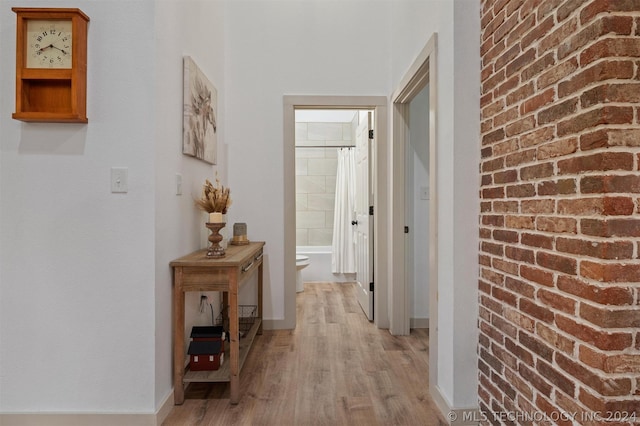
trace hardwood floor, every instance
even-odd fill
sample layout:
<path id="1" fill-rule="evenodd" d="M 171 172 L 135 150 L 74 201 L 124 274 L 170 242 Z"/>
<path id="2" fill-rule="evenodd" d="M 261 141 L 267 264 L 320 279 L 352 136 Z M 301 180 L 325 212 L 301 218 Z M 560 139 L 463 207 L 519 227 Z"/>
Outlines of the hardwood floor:
<path id="1" fill-rule="evenodd" d="M 387 330 L 380 330 L 367 321 L 357 302 L 354 284 L 306 283 L 304 292 L 297 295 L 297 314 L 298 324 L 295 330 L 265 330 L 263 335 L 257 337 L 241 373 L 241 401 L 235 406 L 229 404 L 229 384 L 193 384 L 187 388 L 183 406 L 175 406 L 162 426 L 221 425 L 281 426 L 290 425 L 386 425 L 447 425 L 428 393 L 428 330 L 412 330 L 410 336 L 391 336 Z"/>

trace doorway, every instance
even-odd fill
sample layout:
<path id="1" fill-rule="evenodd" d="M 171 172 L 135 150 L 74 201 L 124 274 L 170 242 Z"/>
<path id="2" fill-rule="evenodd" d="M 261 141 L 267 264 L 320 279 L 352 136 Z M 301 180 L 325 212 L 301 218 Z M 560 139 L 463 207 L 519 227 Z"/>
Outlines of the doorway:
<path id="1" fill-rule="evenodd" d="M 428 292 L 429 338 L 429 379 L 430 391 L 443 413 L 447 403 L 440 398 L 437 390 L 438 364 L 438 283 L 438 240 L 437 231 L 438 227 L 437 206 L 438 197 L 437 188 L 437 134 L 436 123 L 437 89 L 436 60 L 437 34 L 434 33 L 408 70 L 392 97 L 393 108 L 392 127 L 392 195 L 392 221 L 400 221 L 404 223 L 407 217 L 407 202 L 405 169 L 407 160 L 406 148 L 410 142 L 411 130 L 409 125 L 411 105 L 412 101 L 428 86 L 428 184 L 426 190 L 429 201 L 428 214 L 428 264 L 429 288 Z M 394 255 L 391 274 L 393 281 L 399 284 L 391 288 L 391 324 L 390 331 L 394 334 L 405 335 L 410 333 L 411 298 L 406 273 L 406 243 L 405 230 L 393 226 L 391 240 Z"/>
<path id="2" fill-rule="evenodd" d="M 385 205 L 388 196 L 383 189 L 387 188 L 386 183 L 382 183 L 387 177 L 387 168 L 384 162 L 378 160 L 383 157 L 377 154 L 387 149 L 386 136 L 386 111 L 387 99 L 383 97 L 317 96 L 284 96 L 284 148 L 285 216 L 285 258 L 292 260 L 285 262 L 285 318 L 293 318 L 293 327 L 295 327 L 295 309 L 296 291 L 295 280 L 296 230 L 295 225 L 296 221 L 295 164 L 295 117 L 296 111 L 323 110 L 373 110 L 374 126 L 380 134 L 375 139 L 371 153 L 371 167 L 374 172 L 371 180 L 373 216 L 372 232 L 378 233 L 388 217 L 386 211 L 379 210 L 378 206 Z M 371 306 L 376 314 L 373 321 L 380 328 L 387 328 L 389 323 L 387 314 L 386 279 L 387 268 L 385 262 L 380 260 L 387 256 L 386 247 L 376 245 L 374 240 L 373 249 L 373 264 L 382 266 L 373 270 L 373 280 L 367 280 L 378 284 L 375 291 L 381 296 L 371 299 Z M 367 208 L 367 219 L 370 214 Z M 361 222 L 354 218 L 354 222 Z M 365 222 L 362 226 L 368 226 Z"/>

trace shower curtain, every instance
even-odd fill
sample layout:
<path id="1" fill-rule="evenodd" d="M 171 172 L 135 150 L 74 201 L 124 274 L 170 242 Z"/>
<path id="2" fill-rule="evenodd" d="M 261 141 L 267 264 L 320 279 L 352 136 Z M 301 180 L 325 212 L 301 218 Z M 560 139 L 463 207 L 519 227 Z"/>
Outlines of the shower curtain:
<path id="1" fill-rule="evenodd" d="M 334 222 L 332 250 L 332 273 L 355 273 L 356 266 L 353 225 L 350 223 L 355 220 L 356 184 L 356 176 L 355 149 L 347 149 L 343 148 L 338 153 L 338 165 L 336 179 Z"/>

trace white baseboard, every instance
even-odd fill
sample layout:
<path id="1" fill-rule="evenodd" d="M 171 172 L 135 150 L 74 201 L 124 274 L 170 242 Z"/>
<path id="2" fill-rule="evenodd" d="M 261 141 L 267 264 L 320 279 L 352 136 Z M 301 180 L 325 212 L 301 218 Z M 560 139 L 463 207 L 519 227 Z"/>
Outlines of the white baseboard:
<path id="1" fill-rule="evenodd" d="M 437 386 L 430 386 L 430 394 L 435 403 L 442 415 L 447 421 L 450 426 L 459 426 L 478 425 L 481 419 L 481 415 L 478 407 L 462 408 L 455 408 L 450 405 Z"/>
<path id="2" fill-rule="evenodd" d="M 410 328 L 415 329 L 413 328 L 420 329 L 428 329 L 429 327 L 429 318 L 410 318 Z"/>
<path id="3" fill-rule="evenodd" d="M 168 416 L 174 405 L 174 394 L 172 390 L 165 399 L 156 413 L 133 413 L 129 414 L 111 413 L 16 413 L 4 414 L 0 413 L 0 425 L 5 426 L 40 426 L 44 425 L 51 426 L 112 426 L 116 425 L 139 426 L 160 426 Z"/>

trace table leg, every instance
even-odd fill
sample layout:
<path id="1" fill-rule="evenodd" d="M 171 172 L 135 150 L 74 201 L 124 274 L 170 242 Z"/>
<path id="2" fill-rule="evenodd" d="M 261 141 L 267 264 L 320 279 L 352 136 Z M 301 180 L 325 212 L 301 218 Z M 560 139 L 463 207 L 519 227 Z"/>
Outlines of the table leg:
<path id="1" fill-rule="evenodd" d="M 256 334 L 262 334 L 263 328 L 263 322 L 262 324 L 263 316 L 263 262 L 262 260 L 258 267 L 258 315 L 258 319 L 260 320 L 260 324 Z"/>
<path id="2" fill-rule="evenodd" d="M 184 327 L 185 321 L 184 316 L 185 314 L 184 309 L 185 295 L 182 289 L 183 273 L 182 268 L 175 268 L 174 283 L 174 293 L 173 297 L 174 303 L 174 327 L 173 340 L 174 349 L 173 353 L 174 357 L 174 404 L 181 405 L 184 401 L 184 387 L 183 383 L 184 375 L 184 361 L 185 357 L 184 350 Z"/>
<path id="3" fill-rule="evenodd" d="M 230 400 L 231 404 L 237 404 L 239 401 L 239 330 L 238 307 L 238 272 L 236 268 L 229 272 L 229 315 L 230 349 Z"/>

